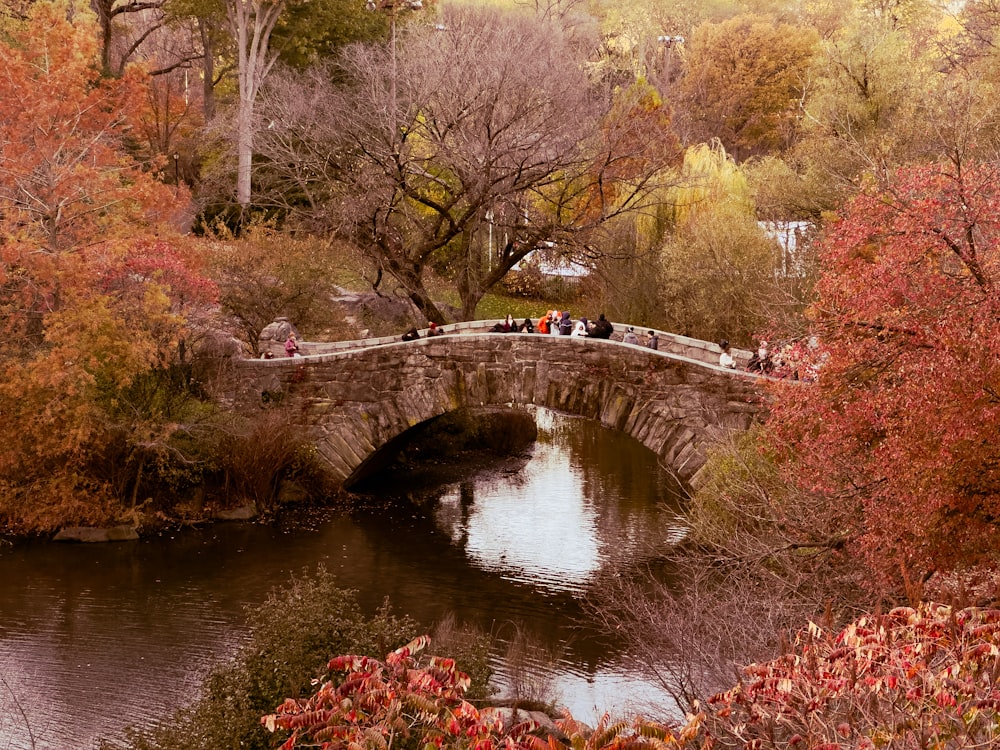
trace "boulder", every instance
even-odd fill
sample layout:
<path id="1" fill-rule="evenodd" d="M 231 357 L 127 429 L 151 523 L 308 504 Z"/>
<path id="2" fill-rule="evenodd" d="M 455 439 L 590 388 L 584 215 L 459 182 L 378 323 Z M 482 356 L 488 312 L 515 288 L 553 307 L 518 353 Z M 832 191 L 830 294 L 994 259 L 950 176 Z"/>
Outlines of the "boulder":
<path id="1" fill-rule="evenodd" d="M 120 541 L 134 541 L 140 538 L 136 529 L 129 525 L 120 525 L 106 528 L 94 527 L 68 527 L 61 530 L 54 536 L 53 541 L 63 541 L 89 543 Z"/>
<path id="2" fill-rule="evenodd" d="M 214 513 L 214 518 L 223 521 L 243 521 L 255 519 L 258 513 L 255 506 L 252 502 L 248 504 L 234 509 L 220 510 Z"/>
<path id="3" fill-rule="evenodd" d="M 294 332 L 297 338 L 301 338 L 298 331 L 287 317 L 278 317 L 262 329 L 258 339 L 258 351 L 262 354 L 269 352 L 274 356 L 285 356 L 284 344 L 290 332 Z"/>

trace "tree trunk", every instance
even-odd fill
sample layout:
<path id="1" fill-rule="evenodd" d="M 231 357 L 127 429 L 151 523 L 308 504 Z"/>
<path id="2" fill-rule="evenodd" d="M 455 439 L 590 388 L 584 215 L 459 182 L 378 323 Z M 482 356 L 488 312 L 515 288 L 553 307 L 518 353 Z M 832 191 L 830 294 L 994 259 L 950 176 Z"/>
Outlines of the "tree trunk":
<path id="1" fill-rule="evenodd" d="M 251 197 L 251 170 L 253 151 L 253 102 L 241 97 L 238 108 L 237 127 L 237 149 L 238 157 L 237 180 L 237 202 L 244 208 L 249 205 Z"/>
<path id="2" fill-rule="evenodd" d="M 208 20 L 199 18 L 198 23 L 202 43 L 203 57 L 203 109 L 205 121 L 209 122 L 214 119 L 216 110 L 214 91 L 215 80 L 214 67 L 214 52 Z"/>
<path id="3" fill-rule="evenodd" d="M 478 304 L 482 299 L 484 295 L 482 292 L 478 291 L 474 293 L 470 292 L 466 295 L 462 295 L 461 299 L 462 303 L 462 319 L 467 321 L 475 319 L 476 311 Z"/>
<path id="4" fill-rule="evenodd" d="M 227 0 L 226 6 L 228 23 L 237 43 L 239 98 L 237 122 L 237 146 L 238 160 L 237 183 L 237 201 L 244 208 L 249 205 L 251 197 L 251 167 L 253 152 L 254 121 L 253 117 L 257 95 L 277 56 L 269 50 L 270 35 L 285 5 L 285 0 Z"/>
<path id="5" fill-rule="evenodd" d="M 439 324 L 444 324 L 449 322 L 431 298 L 419 281 L 416 288 L 412 288 L 409 292 L 409 298 L 420 310 L 428 322 L 432 321 Z"/>

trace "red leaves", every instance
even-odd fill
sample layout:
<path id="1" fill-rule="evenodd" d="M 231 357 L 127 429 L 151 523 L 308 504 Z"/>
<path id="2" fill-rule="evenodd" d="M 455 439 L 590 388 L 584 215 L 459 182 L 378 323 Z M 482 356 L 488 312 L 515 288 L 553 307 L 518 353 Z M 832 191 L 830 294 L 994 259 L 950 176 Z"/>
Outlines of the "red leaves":
<path id="1" fill-rule="evenodd" d="M 887 577 L 916 579 L 928 567 L 948 568 L 967 564 L 1000 541 L 993 520 L 1000 511 L 1000 446 L 994 438 L 1000 415 L 1000 328 L 1000 168 L 982 164 L 954 175 L 931 167 L 900 172 L 893 192 L 856 198 L 822 244 L 823 275 L 818 285 L 813 326 L 822 346 L 823 362 L 817 387 L 778 390 L 769 431 L 779 446 L 786 446 L 788 479 L 806 490 L 824 491 L 845 509 L 842 520 L 870 567 Z"/>
<path id="2" fill-rule="evenodd" d="M 948 738 L 948 747 L 987 746 L 995 737 L 995 727 L 1000 718 L 1000 695 L 991 676 L 1000 670 L 997 630 L 982 626 L 994 620 L 998 612 L 969 609 L 958 612 L 929 603 L 918 610 L 895 610 L 887 615 L 862 618 L 835 635 L 813 625 L 798 634 L 793 655 L 767 663 L 751 665 L 743 671 L 753 679 L 709 700 L 713 709 L 707 721 L 708 734 L 726 742 L 737 736 L 745 747 L 778 748 L 789 746 L 840 749 L 877 746 L 919 747 L 922 736 Z"/>
<path id="3" fill-rule="evenodd" d="M 359 750 L 377 745 L 389 745 L 386 738 L 402 743 L 413 737 L 424 748 L 499 750 L 557 750 L 561 745 L 550 736 L 545 739 L 533 734 L 541 729 L 538 723 L 530 719 L 508 726 L 497 710 L 480 711 L 463 699 L 469 677 L 457 670 L 453 659 L 431 657 L 419 662 L 416 656 L 431 643 L 426 635 L 389 654 L 384 662 L 369 657 L 339 656 L 329 662 L 330 672 L 346 672 L 340 680 L 325 681 L 315 695 L 302 701 L 288 700 L 260 721 L 270 731 L 282 729 L 292 733 L 282 747 L 288 750 L 317 744 L 338 750 Z M 667 725 L 643 721 L 611 723 L 606 715 L 592 734 L 567 715 L 561 726 L 577 750 L 655 750 L 667 745 L 679 748 L 694 741 L 700 717 L 694 717 L 679 736 Z"/>

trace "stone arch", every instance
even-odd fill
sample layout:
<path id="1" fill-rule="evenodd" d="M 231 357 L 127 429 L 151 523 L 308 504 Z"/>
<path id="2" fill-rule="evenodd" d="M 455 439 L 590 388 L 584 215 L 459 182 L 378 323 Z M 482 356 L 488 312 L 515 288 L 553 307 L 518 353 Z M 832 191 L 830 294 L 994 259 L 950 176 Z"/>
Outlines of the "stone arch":
<path id="1" fill-rule="evenodd" d="M 706 449 L 722 431 L 747 429 L 763 407 L 757 378 L 666 352 L 659 352 L 610 341 L 541 335 L 472 333 L 385 344 L 303 358 L 246 361 L 239 401 L 247 408 L 258 406 L 265 389 L 272 400 L 280 389 L 282 407 L 290 408 L 311 436 L 334 479 L 344 482 L 375 452 L 417 424 L 459 408 L 531 404 L 595 420 L 608 427 L 625 432 L 656 453 L 663 465 L 688 482 L 705 462 Z"/>

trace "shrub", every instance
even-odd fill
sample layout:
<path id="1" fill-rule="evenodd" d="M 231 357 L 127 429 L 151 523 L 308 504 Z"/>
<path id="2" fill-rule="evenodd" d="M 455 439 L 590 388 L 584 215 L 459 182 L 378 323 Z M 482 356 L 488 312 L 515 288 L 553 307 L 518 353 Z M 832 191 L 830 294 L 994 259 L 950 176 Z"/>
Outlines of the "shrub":
<path id="1" fill-rule="evenodd" d="M 927 603 L 916 609 L 901 606 L 883 615 L 864 616 L 837 633 L 812 624 L 800 632 L 790 652 L 770 662 L 746 666 L 740 684 L 710 699 L 711 710 L 706 720 L 707 733 L 718 747 L 766 749 L 822 748 L 826 750 L 865 748 L 963 748 L 996 746 L 1000 735 L 1000 693 L 997 689 L 997 676 L 1000 672 L 1000 610 L 958 609 Z"/>
<path id="2" fill-rule="evenodd" d="M 279 407 L 264 410 L 251 417 L 234 421 L 220 434 L 217 450 L 217 462 L 223 473 L 226 494 L 239 502 L 253 501 L 259 512 L 266 513 L 275 510 L 281 481 L 293 475 L 309 476 L 307 469 L 310 453 L 308 444 L 299 428 L 292 424 L 285 409 Z"/>
<path id="3" fill-rule="evenodd" d="M 237 334 L 251 350 L 255 352 L 261 330 L 279 316 L 288 317 L 304 335 L 331 340 L 354 337 L 354 333 L 341 308 L 332 301 L 339 292 L 333 280 L 344 253 L 316 240 L 297 240 L 261 226 L 253 226 L 241 238 L 215 243 L 214 262 L 222 309 L 236 324 Z"/>
<path id="4" fill-rule="evenodd" d="M 233 746 L 248 750 L 265 750 L 272 747 L 271 736 L 261 727 L 259 718 L 286 697 L 307 695 L 312 683 L 332 656 L 339 653 L 383 653 L 394 645 L 409 640 L 419 628 L 410 618 L 394 616 L 386 605 L 372 617 L 362 615 L 355 592 L 337 587 L 333 575 L 320 566 L 314 575 L 303 573 L 273 591 L 261 606 L 248 610 L 249 636 L 243 649 L 229 662 L 217 667 L 208 675 L 200 700 L 154 730 L 129 732 L 125 747 L 135 750 L 213 750 Z M 105 743 L 105 750 L 123 746 Z"/>
<path id="5" fill-rule="evenodd" d="M 452 748 L 456 750 L 490 750 L 501 747 L 510 750 L 555 750 L 558 746 L 555 735 L 577 750 L 629 750 L 679 748 L 696 739 L 699 717 L 694 717 L 680 733 L 668 725 L 638 719 L 633 723 L 613 722 L 605 715 L 595 732 L 574 720 L 568 713 L 557 727 L 546 727 L 533 717 L 514 714 L 507 721 L 502 713 L 490 708 L 479 710 L 464 698 L 471 680 L 458 669 L 454 659 L 422 655 L 431 639 L 422 635 L 405 646 L 388 654 L 384 660 L 349 655 L 336 657 L 328 663 L 328 673 L 317 691 L 305 700 L 288 699 L 260 721 L 271 731 L 283 730 L 290 733 L 281 750 L 317 746 L 337 750 L 359 750 L 363 748 L 406 750 Z"/>

